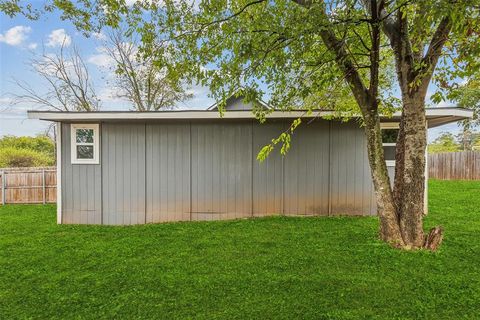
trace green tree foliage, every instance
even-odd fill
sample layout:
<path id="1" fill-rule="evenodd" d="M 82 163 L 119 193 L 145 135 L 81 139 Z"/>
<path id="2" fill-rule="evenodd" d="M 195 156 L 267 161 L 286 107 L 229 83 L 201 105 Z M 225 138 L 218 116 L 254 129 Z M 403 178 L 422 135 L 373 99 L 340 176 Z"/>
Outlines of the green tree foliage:
<path id="1" fill-rule="evenodd" d="M 456 102 L 459 107 L 470 109 L 474 111 L 473 119 L 462 121 L 462 127 L 466 130 L 470 130 L 473 128 L 480 126 L 480 79 L 472 78 L 465 83 L 454 88 L 450 94 L 450 98 Z"/>
<path id="2" fill-rule="evenodd" d="M 15 167 L 31 167 L 50 166 L 54 164 L 54 160 L 43 153 L 28 149 L 18 149 L 10 147 L 5 148 L 0 148 L 0 167 L 4 168 Z"/>
<path id="3" fill-rule="evenodd" d="M 456 140 L 454 135 L 448 132 L 444 132 L 436 139 L 431 143 L 428 146 L 428 152 L 430 153 L 453 152 L 460 151 L 461 149 L 461 145 Z"/>
<path id="4" fill-rule="evenodd" d="M 39 135 L 35 137 L 24 136 L 16 137 L 18 136 L 7 135 L 0 139 L 0 148 L 12 147 L 18 149 L 28 149 L 42 153 L 43 153 L 50 157 L 55 157 L 55 145 L 52 139 L 45 135 Z"/>
<path id="5" fill-rule="evenodd" d="M 477 150 L 479 145 L 480 139 L 480 132 L 473 131 L 473 130 L 469 128 L 469 124 L 468 126 L 463 127 L 463 129 L 461 133 L 460 133 L 456 136 L 457 140 L 461 146 L 462 150 L 466 151 Z"/>
<path id="6" fill-rule="evenodd" d="M 47 166 L 55 165 L 55 144 L 49 137 L 42 135 L 35 137 L 27 137 L 5 136 L 0 139 L 0 167 L 24 167 Z"/>

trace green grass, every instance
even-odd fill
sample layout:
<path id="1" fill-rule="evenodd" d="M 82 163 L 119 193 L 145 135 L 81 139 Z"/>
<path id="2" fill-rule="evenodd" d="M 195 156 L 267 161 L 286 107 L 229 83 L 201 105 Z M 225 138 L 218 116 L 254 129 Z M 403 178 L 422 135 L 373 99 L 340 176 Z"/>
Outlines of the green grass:
<path id="1" fill-rule="evenodd" d="M 0 209 L 0 319 L 29 318 L 47 319 L 52 318 L 75 319 L 125 318 L 278 319 L 308 318 L 316 319 L 474 319 L 480 315 L 480 182 L 450 182 L 430 181 L 430 213 L 426 222 L 427 228 L 440 223 L 445 227 L 445 240 L 439 252 L 404 252 L 392 249 L 377 240 L 377 219 L 372 217 L 300 218 L 277 217 L 251 220 L 180 223 L 126 227 L 113 227 L 56 225 L 54 206 L 7 206 Z"/>

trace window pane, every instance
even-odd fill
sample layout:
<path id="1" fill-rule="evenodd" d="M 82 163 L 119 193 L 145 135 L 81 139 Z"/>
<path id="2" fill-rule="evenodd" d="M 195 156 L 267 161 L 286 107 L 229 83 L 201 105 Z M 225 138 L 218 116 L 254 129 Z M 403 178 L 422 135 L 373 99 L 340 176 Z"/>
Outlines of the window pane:
<path id="1" fill-rule="evenodd" d="M 385 146 L 383 147 L 384 151 L 385 160 L 395 160 L 395 152 L 396 146 Z"/>
<path id="2" fill-rule="evenodd" d="M 94 157 L 93 152 L 94 154 L 94 147 L 92 146 L 79 145 L 78 147 L 77 145 L 77 159 L 93 159 Z"/>
<path id="3" fill-rule="evenodd" d="M 79 143 L 93 143 L 94 130 L 92 129 L 76 129 L 76 142 Z"/>
<path id="4" fill-rule="evenodd" d="M 399 130 L 400 129 L 382 129 L 382 142 L 385 143 L 396 143 Z"/>

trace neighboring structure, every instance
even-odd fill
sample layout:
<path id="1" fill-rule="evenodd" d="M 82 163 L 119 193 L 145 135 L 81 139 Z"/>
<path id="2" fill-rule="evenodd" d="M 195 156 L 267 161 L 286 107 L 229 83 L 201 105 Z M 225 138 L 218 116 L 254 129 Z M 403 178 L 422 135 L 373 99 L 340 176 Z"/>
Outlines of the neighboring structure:
<path id="1" fill-rule="evenodd" d="M 241 111 L 250 110 L 254 109 L 254 104 L 251 102 L 246 103 L 243 98 L 242 96 L 238 96 L 234 94 L 225 101 L 225 107 L 226 111 Z M 262 100 L 257 100 L 258 106 L 262 109 L 268 110 L 272 110 L 272 108 Z M 215 103 L 208 108 L 206 109 L 209 111 L 218 111 L 218 105 L 219 104 Z"/>
<path id="2" fill-rule="evenodd" d="M 317 111 L 307 116 L 301 111 L 286 112 L 272 111 L 263 125 L 257 122 L 249 110 L 250 106 L 241 105 L 241 100 L 232 99 L 226 107 L 227 111 L 222 119 L 217 111 L 107 112 L 29 112 L 30 118 L 59 122 L 57 167 L 58 173 L 58 223 L 77 224 L 127 225 L 172 221 L 228 219 L 281 214 L 288 215 L 374 215 L 376 207 L 367 155 L 366 141 L 363 131 L 355 121 L 346 122 L 321 120 L 329 111 Z M 287 128 L 293 119 L 300 117 L 310 118 L 293 134 L 290 152 L 283 158 L 276 149 L 262 164 L 255 159 L 258 151 Z M 426 111 L 429 128 L 471 117 L 471 111 L 455 108 L 433 108 Z M 399 114 L 383 122 L 387 161 L 393 174 L 394 144 Z"/>

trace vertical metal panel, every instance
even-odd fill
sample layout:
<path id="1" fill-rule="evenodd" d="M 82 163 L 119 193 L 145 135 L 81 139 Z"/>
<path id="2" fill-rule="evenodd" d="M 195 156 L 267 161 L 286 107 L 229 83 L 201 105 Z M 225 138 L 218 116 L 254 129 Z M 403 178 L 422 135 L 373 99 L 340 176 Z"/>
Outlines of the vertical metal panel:
<path id="1" fill-rule="evenodd" d="M 283 158 L 276 149 L 262 164 L 256 161 L 257 152 L 290 124 L 287 120 L 270 121 L 265 124 L 249 121 L 224 121 L 163 123 L 107 123 L 102 126 L 100 165 L 71 165 L 70 160 L 70 126 L 63 123 L 62 148 L 62 198 L 64 223 L 102 223 L 102 195 L 103 199 L 103 223 L 120 225 L 167 221 L 227 219 L 283 213 L 293 215 L 343 214 L 348 215 L 375 214 L 376 208 L 366 148 L 366 140 L 362 129 L 355 122 L 345 123 L 317 120 L 299 127 L 293 136 L 290 151 Z"/>
<path id="2" fill-rule="evenodd" d="M 320 120 L 316 120 L 310 123 L 306 123 L 297 129 L 292 137 L 291 148 L 285 157 L 284 203 L 285 203 L 284 213 L 287 215 L 324 215 L 328 214 L 329 151 L 329 126 L 327 121 Z"/>
<path id="3" fill-rule="evenodd" d="M 71 164 L 71 157 L 70 146 L 71 142 L 70 135 L 70 124 L 63 123 L 62 126 L 61 153 L 62 169 L 61 173 L 62 189 L 62 194 L 61 198 L 62 204 L 62 223 L 89 224 L 101 224 L 101 183 L 100 168 L 101 164 Z"/>
<path id="4" fill-rule="evenodd" d="M 145 223 L 145 157 L 146 153 L 145 146 L 145 124 L 131 123 L 107 123 L 102 126 L 102 156 L 101 161 L 102 165 L 103 211 L 103 223 L 111 225 L 120 225 L 141 224 Z"/>
<path id="5" fill-rule="evenodd" d="M 252 154 L 252 125 L 250 121 L 227 122 L 219 123 L 192 123 L 192 220 L 230 219 L 251 216 Z"/>
<path id="6" fill-rule="evenodd" d="M 343 123 L 337 122 L 333 122 L 331 127 L 332 141 L 331 150 L 332 154 L 331 177 L 331 213 L 343 215 L 364 215 L 373 212 L 372 204 L 373 188 L 370 177 L 370 172 L 366 150 L 366 140 L 362 129 L 354 122 Z"/>
<path id="7" fill-rule="evenodd" d="M 156 222 L 190 220 L 190 123 L 148 123 L 146 129 L 146 181 L 147 185 L 146 196 L 146 223 Z"/>
<path id="8" fill-rule="evenodd" d="M 261 124 L 255 121 L 253 125 L 253 152 L 252 156 L 253 168 L 253 216 L 263 216 L 283 213 L 283 158 L 280 153 L 279 146 L 269 155 L 267 159 L 260 163 L 256 158 L 259 151 L 273 139 L 279 136 L 285 128 L 285 121 L 271 121 Z"/>

